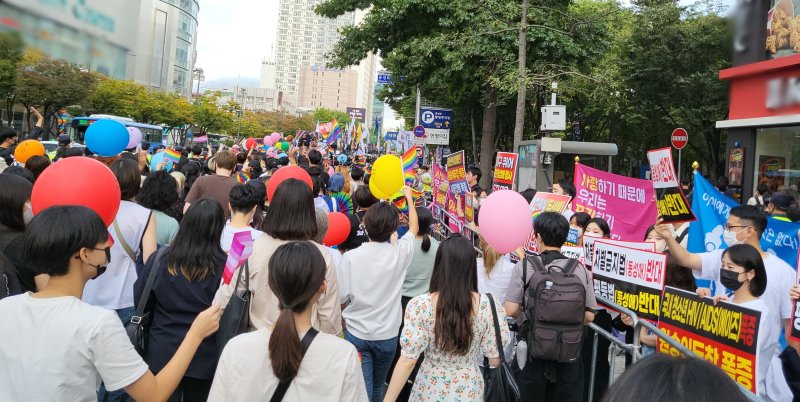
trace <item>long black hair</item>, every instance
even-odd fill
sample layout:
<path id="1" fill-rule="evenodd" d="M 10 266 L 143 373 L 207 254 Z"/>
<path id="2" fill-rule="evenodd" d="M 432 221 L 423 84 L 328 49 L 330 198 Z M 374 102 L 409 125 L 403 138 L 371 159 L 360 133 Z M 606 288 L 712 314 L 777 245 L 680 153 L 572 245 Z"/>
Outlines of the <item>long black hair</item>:
<path id="1" fill-rule="evenodd" d="M 26 202 L 30 200 L 33 186 L 29 181 L 17 175 L 5 174 L 0 174 L 0 206 L 0 224 L 20 233 L 25 230 L 25 225 L 23 211 Z"/>
<path id="2" fill-rule="evenodd" d="M 270 206 L 267 210 L 265 218 L 259 229 L 271 236 L 278 239 L 299 241 L 312 240 L 316 237 L 318 231 L 314 206 L 314 197 L 310 188 L 305 182 L 297 179 L 289 178 L 280 183 L 270 201 Z"/>
<path id="3" fill-rule="evenodd" d="M 201 199 L 191 204 L 182 219 L 177 234 L 165 254 L 168 270 L 171 275 L 176 276 L 179 271 L 186 278 L 191 281 L 204 279 L 210 275 L 215 274 L 223 268 L 217 264 L 225 260 L 226 256 L 220 245 L 220 240 L 225 222 L 224 212 L 219 202 L 209 199 Z"/>
<path id="4" fill-rule="evenodd" d="M 461 355 L 468 354 L 474 334 L 472 332 L 473 302 L 473 292 L 477 292 L 477 262 L 476 253 L 471 242 L 461 235 L 455 234 L 442 241 L 438 248 L 435 260 L 429 288 L 430 293 L 438 292 L 438 300 L 436 304 L 434 333 L 436 346 L 443 351 Z"/>
<path id="5" fill-rule="evenodd" d="M 430 234 L 433 223 L 434 222 L 432 214 L 430 210 L 426 208 L 422 207 L 416 207 L 416 209 L 418 220 L 419 231 L 418 235 L 421 235 L 423 238 L 421 246 L 422 251 L 426 253 L 430 250 L 431 246 Z"/>
<path id="6" fill-rule="evenodd" d="M 273 327 L 269 342 L 269 355 L 274 375 L 282 382 L 289 382 L 297 375 L 304 353 L 292 313 L 304 311 L 320 289 L 325 278 L 326 266 L 325 261 L 319 249 L 311 242 L 289 242 L 278 247 L 273 254 L 269 261 L 269 269 L 268 282 L 270 288 L 277 298 L 280 304 L 280 313 Z"/>

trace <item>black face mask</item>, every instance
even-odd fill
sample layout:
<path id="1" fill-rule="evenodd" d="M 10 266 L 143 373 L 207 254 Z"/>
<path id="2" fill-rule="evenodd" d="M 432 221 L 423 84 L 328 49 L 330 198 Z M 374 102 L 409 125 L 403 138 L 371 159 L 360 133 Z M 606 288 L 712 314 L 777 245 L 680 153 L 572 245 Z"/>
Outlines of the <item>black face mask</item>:
<path id="1" fill-rule="evenodd" d="M 723 285 L 726 288 L 732 291 L 736 291 L 741 288 L 744 282 L 739 282 L 738 278 L 741 273 L 738 273 L 730 270 L 722 269 L 720 273 L 720 280 Z"/>
<path id="2" fill-rule="evenodd" d="M 105 247 L 107 248 L 101 249 L 105 252 L 106 256 L 106 260 L 105 264 L 101 265 L 95 265 L 86 263 L 89 265 L 96 268 L 96 274 L 92 279 L 96 279 L 101 275 L 106 272 L 107 268 L 107 267 L 110 263 L 111 259 L 111 248 L 109 247 Z M 99 249 L 94 249 L 97 250 Z"/>

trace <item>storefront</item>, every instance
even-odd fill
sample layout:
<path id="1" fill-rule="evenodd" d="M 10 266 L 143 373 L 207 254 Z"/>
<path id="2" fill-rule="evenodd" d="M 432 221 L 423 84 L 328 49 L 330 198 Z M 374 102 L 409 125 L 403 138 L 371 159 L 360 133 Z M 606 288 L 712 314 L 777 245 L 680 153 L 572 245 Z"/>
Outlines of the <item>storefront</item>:
<path id="1" fill-rule="evenodd" d="M 729 114 L 727 120 L 716 122 L 716 127 L 728 130 L 727 156 L 728 178 L 732 186 L 740 187 L 744 200 L 749 199 L 758 183 L 765 183 L 774 189 L 783 186 L 800 185 L 800 0 L 740 2 L 734 46 L 733 67 L 719 72 L 719 78 L 729 82 Z"/>

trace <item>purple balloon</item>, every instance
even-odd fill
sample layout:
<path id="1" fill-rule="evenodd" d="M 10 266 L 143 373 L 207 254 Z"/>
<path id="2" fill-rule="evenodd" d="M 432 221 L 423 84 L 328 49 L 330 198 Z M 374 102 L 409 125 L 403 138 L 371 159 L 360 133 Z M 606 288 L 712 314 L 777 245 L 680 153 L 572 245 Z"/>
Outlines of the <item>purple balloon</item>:
<path id="1" fill-rule="evenodd" d="M 134 127 L 126 127 L 129 134 L 129 141 L 126 147 L 126 149 L 134 148 L 141 143 L 142 139 L 142 133 L 138 128 Z"/>

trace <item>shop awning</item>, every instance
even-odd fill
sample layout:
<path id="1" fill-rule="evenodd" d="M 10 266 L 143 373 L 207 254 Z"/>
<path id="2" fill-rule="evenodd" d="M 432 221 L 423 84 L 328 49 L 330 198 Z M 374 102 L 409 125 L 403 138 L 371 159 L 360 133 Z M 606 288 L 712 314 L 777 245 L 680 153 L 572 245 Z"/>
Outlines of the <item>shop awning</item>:
<path id="1" fill-rule="evenodd" d="M 716 121 L 716 128 L 722 129 L 744 127 L 760 127 L 777 126 L 800 125 L 800 114 L 793 114 L 789 115 L 785 115 L 740 119 Z"/>
<path id="2" fill-rule="evenodd" d="M 561 141 L 562 147 L 561 153 L 585 155 L 610 156 L 616 156 L 618 153 L 618 148 L 616 144 L 612 143 L 586 142 L 565 141 Z"/>

